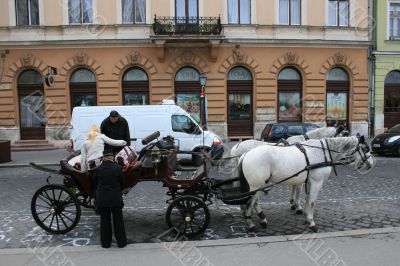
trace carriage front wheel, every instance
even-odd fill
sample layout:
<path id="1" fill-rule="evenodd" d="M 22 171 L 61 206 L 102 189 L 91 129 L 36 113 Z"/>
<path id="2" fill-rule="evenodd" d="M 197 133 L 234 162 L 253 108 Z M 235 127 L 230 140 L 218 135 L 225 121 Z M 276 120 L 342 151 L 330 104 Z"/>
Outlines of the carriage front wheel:
<path id="1" fill-rule="evenodd" d="M 177 198 L 169 205 L 166 213 L 166 217 L 167 225 L 171 228 L 176 228 L 181 233 L 189 237 L 197 235 L 205 231 L 208 226 L 210 221 L 210 217 L 209 210 L 207 206 L 200 198 L 193 196 L 189 195 L 185 195 Z"/>
<path id="2" fill-rule="evenodd" d="M 81 213 L 81 208 L 79 202 L 74 194 L 66 187 L 62 185 L 50 184 L 42 187 L 34 194 L 31 203 L 31 211 L 34 219 L 39 226 L 46 231 L 53 234 L 65 234 L 74 228 L 79 221 Z"/>

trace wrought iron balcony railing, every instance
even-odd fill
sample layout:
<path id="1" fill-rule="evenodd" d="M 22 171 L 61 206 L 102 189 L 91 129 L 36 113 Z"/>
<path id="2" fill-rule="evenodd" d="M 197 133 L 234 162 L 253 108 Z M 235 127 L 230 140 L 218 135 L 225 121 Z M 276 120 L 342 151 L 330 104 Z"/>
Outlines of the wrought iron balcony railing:
<path id="1" fill-rule="evenodd" d="M 155 16 L 153 26 L 153 28 L 155 35 L 217 35 L 221 35 L 222 27 L 220 17 L 159 17 Z"/>

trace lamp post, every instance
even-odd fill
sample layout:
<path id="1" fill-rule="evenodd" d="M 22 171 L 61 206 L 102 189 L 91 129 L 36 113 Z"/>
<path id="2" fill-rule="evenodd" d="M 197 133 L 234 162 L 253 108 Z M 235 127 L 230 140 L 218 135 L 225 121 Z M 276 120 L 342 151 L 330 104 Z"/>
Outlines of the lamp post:
<path id="1" fill-rule="evenodd" d="M 200 100 L 200 112 L 201 126 L 203 129 L 207 129 L 206 120 L 206 113 L 205 94 L 205 87 L 207 80 L 207 76 L 203 73 L 202 73 L 199 78 L 200 83 L 201 87 Z"/>

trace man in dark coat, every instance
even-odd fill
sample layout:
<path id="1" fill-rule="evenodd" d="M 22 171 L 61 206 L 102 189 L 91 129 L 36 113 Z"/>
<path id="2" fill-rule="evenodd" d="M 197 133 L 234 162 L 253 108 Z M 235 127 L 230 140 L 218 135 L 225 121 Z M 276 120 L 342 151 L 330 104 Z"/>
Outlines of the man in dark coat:
<path id="1" fill-rule="evenodd" d="M 122 248 L 127 245 L 127 241 L 123 218 L 122 207 L 123 209 L 123 203 L 121 191 L 123 187 L 122 167 L 117 164 L 113 161 L 114 157 L 113 153 L 108 153 L 104 152 L 103 161 L 99 167 L 95 169 L 92 176 L 94 185 L 96 189 L 96 204 L 97 210 L 100 215 L 100 234 L 101 246 L 108 249 L 111 245 L 112 237 L 112 233 L 111 218 L 113 223 L 115 239 L 116 238 L 118 247 Z"/>
<path id="2" fill-rule="evenodd" d="M 130 133 L 128 124 L 127 120 L 123 117 L 119 115 L 118 111 L 113 110 L 108 117 L 103 120 L 101 124 L 101 133 L 106 135 L 107 137 L 118 140 L 125 140 L 130 147 Z M 113 153 L 114 155 L 118 153 L 121 149 L 120 147 L 116 147 L 105 144 L 104 151 Z"/>

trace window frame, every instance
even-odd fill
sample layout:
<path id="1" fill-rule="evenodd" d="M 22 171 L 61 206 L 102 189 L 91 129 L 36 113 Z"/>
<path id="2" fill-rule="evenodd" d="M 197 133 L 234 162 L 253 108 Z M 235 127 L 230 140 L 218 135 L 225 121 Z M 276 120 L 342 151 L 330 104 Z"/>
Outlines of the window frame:
<path id="1" fill-rule="evenodd" d="M 302 99 L 303 95 L 303 78 L 300 71 L 297 69 L 291 66 L 286 66 L 280 70 L 277 76 L 277 122 L 302 122 L 303 118 L 302 114 L 303 112 L 303 103 Z M 280 114 L 279 116 L 280 108 L 280 94 L 281 92 L 286 93 L 298 93 L 300 101 L 299 100 L 300 116 L 298 119 L 281 119 Z M 279 79 L 279 75 L 286 69 L 291 69 L 295 71 L 296 71 L 300 78 L 296 80 L 292 79 Z"/>
<path id="2" fill-rule="evenodd" d="M 20 24 L 19 21 L 19 16 L 18 1 L 24 1 L 22 0 L 16 0 L 14 1 L 15 7 L 15 11 L 16 19 L 15 17 L 16 22 L 16 26 L 39 26 L 40 24 L 40 10 L 39 5 L 40 7 L 40 2 L 39 0 L 35 0 L 37 1 L 38 8 L 37 12 L 38 12 L 37 16 L 38 18 L 38 22 L 37 24 L 33 24 L 32 22 L 31 5 L 31 1 L 36 1 L 34 0 L 27 0 L 26 2 L 27 6 L 28 24 Z"/>
<path id="3" fill-rule="evenodd" d="M 350 27 L 350 13 L 351 5 L 350 0 L 327 0 L 327 14 L 328 18 L 327 21 L 328 26 L 335 27 Z M 341 2 L 347 2 L 348 7 L 347 14 L 347 25 L 340 25 L 340 12 L 339 3 Z M 336 21 L 335 25 L 333 25 L 329 24 L 329 3 L 332 2 L 336 2 Z"/>
<path id="4" fill-rule="evenodd" d="M 190 0 L 184 0 L 185 2 L 185 14 L 184 19 L 185 17 L 187 21 L 188 21 L 190 17 L 189 14 L 189 4 Z M 197 13 L 196 17 L 198 20 L 199 16 L 199 0 L 196 0 L 197 6 Z M 177 13 L 177 1 L 179 0 L 174 0 L 175 4 L 175 17 L 178 18 Z"/>
<path id="5" fill-rule="evenodd" d="M 334 123 L 334 120 L 343 121 L 347 123 L 347 125 L 349 124 L 350 116 L 350 94 L 351 86 L 349 72 L 344 69 L 340 67 L 332 67 L 326 74 L 326 98 L 325 96 L 326 103 L 325 114 L 325 118 L 327 125 Z M 344 120 L 335 119 L 331 120 L 328 120 L 328 93 L 346 93 L 346 119 Z M 347 74 L 347 78 L 348 78 L 346 81 L 342 80 L 329 80 L 328 78 L 329 72 L 337 68 L 338 68 L 342 70 Z"/>
<path id="6" fill-rule="evenodd" d="M 85 0 L 78 0 L 80 4 L 79 6 L 80 20 L 79 18 L 80 22 L 79 23 L 71 22 L 70 18 L 70 1 L 72 0 L 68 0 L 68 19 L 69 25 L 75 25 L 90 24 L 94 24 L 94 15 L 93 17 L 94 11 L 93 0 L 90 0 L 91 6 L 91 13 L 90 22 L 84 22 L 83 4 L 83 1 Z"/>
<path id="7" fill-rule="evenodd" d="M 250 25 L 252 22 L 252 16 L 251 12 L 252 6 L 252 1 L 250 0 L 245 0 L 249 2 L 249 23 L 242 23 L 241 20 L 241 5 L 240 1 L 243 1 L 241 0 L 237 0 L 238 2 L 238 22 L 229 22 L 229 10 L 230 0 L 227 0 L 227 9 L 228 17 L 227 15 L 228 24 L 233 25 Z"/>
<path id="8" fill-rule="evenodd" d="M 391 4 L 400 4 L 400 1 L 398 0 L 389 0 L 387 3 L 387 36 L 387 40 L 391 40 L 389 41 L 396 40 L 400 40 L 400 34 L 397 36 L 391 35 L 390 28 L 390 10 Z"/>
<path id="9" fill-rule="evenodd" d="M 149 84 L 149 78 L 147 73 L 142 68 L 138 67 L 132 67 L 127 69 L 124 73 L 122 77 L 122 103 L 123 105 L 127 105 L 126 101 L 125 100 L 125 95 L 128 94 L 146 95 L 146 100 L 145 105 L 147 104 L 148 105 L 150 101 Z M 125 76 L 132 70 L 139 70 L 143 72 L 146 76 L 147 80 L 125 80 Z"/>
<path id="10" fill-rule="evenodd" d="M 300 1 L 299 18 L 299 23 L 297 24 L 292 24 L 292 10 L 291 8 L 292 4 L 292 0 L 288 0 L 289 5 L 288 6 L 288 24 L 280 22 L 280 16 L 278 19 L 279 25 L 284 25 L 297 26 L 301 26 L 302 24 L 302 0 L 298 0 Z M 281 2 L 281 0 L 279 0 L 278 5 L 279 3 L 278 15 L 280 14 Z"/>
<path id="11" fill-rule="evenodd" d="M 146 22 L 147 17 L 145 16 L 147 15 L 146 13 L 147 11 L 146 0 L 144 2 L 144 8 L 145 12 L 144 13 L 144 17 L 142 22 L 138 22 L 136 19 L 136 11 L 137 1 L 139 0 L 121 0 L 122 2 L 121 1 L 122 7 L 121 5 L 122 13 L 122 24 L 145 24 Z M 132 15 L 133 21 L 131 22 L 125 22 L 124 19 L 124 6 L 125 1 L 132 1 L 133 3 Z"/>
<path id="12" fill-rule="evenodd" d="M 71 113 L 74 107 L 74 101 L 73 96 L 78 95 L 90 95 L 94 96 L 94 103 L 93 107 L 97 105 L 97 78 L 95 73 L 91 70 L 87 68 L 83 67 L 84 68 L 78 68 L 74 70 L 69 78 L 69 93 L 70 99 Z M 74 74 L 83 69 L 91 72 L 91 74 L 95 77 L 95 81 L 93 82 L 71 82 L 71 80 Z"/>

